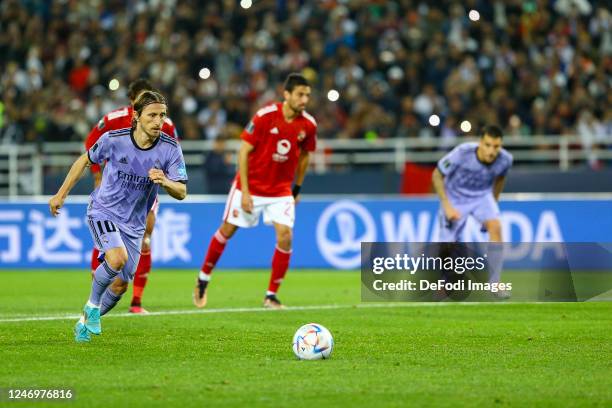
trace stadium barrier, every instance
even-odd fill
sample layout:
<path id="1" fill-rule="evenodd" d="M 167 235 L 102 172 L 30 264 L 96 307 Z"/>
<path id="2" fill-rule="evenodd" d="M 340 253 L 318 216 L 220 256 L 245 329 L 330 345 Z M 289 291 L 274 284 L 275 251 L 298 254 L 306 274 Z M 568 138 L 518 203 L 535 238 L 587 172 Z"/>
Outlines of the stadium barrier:
<path id="1" fill-rule="evenodd" d="M 365 170 L 375 167 L 402 173 L 406 163 L 433 165 L 455 144 L 477 140 L 472 137 L 461 137 L 453 140 L 448 144 L 441 144 L 439 137 L 425 138 L 384 138 L 375 140 L 357 139 L 320 139 L 311 159 L 311 166 L 315 174 L 336 174 L 338 169 Z M 84 150 L 83 142 L 47 142 L 40 145 L 0 145 L 0 196 L 8 196 L 49 194 L 47 182 L 61 183 L 67 170 Z M 604 163 L 612 160 L 612 134 L 599 141 L 596 149 L 583 145 L 583 140 L 579 135 L 566 136 L 532 135 L 528 137 L 516 136 L 504 137 L 504 146 L 513 154 L 516 168 L 535 170 L 543 168 L 564 171 L 588 167 L 592 161 Z M 215 149 L 215 140 L 182 140 L 181 145 L 186 163 L 190 172 L 200 170 L 206 161 L 206 154 Z M 239 140 L 228 140 L 223 147 L 236 164 Z M 57 173 L 61 175 L 59 180 L 47 179 L 48 175 Z M 393 193 L 400 191 L 394 188 Z"/>
<path id="2" fill-rule="evenodd" d="M 377 241 L 426 242 L 434 239 L 438 230 L 438 202 L 433 198 L 417 198 L 390 196 L 375 199 L 356 197 L 349 199 L 329 196 L 304 198 L 298 205 L 291 264 L 292 268 L 323 268 L 358 269 L 360 265 L 360 243 Z M 0 201 L 0 269 L 35 268 L 86 268 L 89 263 L 92 241 L 85 220 L 87 197 L 70 197 L 59 217 L 53 218 L 48 212 L 47 197 Z M 516 243 L 540 242 L 609 242 L 612 229 L 612 196 L 603 194 L 583 196 L 571 195 L 556 195 L 546 199 L 539 195 L 509 194 L 504 196 L 501 204 L 504 239 Z M 153 262 L 156 268 L 199 268 L 212 235 L 219 226 L 224 208 L 224 197 L 200 196 L 179 202 L 163 197 L 152 243 Z M 222 268 L 269 268 L 274 245 L 274 231 L 261 223 L 253 230 L 240 230 L 230 242 L 218 266 Z M 541 255 L 529 249 L 542 246 L 528 246 L 513 255 L 518 265 L 529 266 L 529 262 Z M 472 222 L 466 227 L 464 239 L 468 241 L 486 241 L 486 235 L 476 223 Z"/>

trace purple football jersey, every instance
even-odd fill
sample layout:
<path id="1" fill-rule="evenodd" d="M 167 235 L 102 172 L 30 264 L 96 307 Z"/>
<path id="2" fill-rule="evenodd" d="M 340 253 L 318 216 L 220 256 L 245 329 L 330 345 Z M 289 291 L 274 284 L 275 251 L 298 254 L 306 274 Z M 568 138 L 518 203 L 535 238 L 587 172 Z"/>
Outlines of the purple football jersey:
<path id="1" fill-rule="evenodd" d="M 100 187 L 91 192 L 87 215 L 95 217 L 102 215 L 137 233 L 144 231 L 148 211 L 158 192 L 158 185 L 153 183 L 148 174 L 150 169 L 155 168 L 163 170 L 167 178 L 174 181 L 187 181 L 186 167 L 180 146 L 176 140 L 162 132 L 160 136 L 152 146 L 146 149 L 138 148 L 130 127 L 106 132 L 88 151 L 89 160 L 93 163 L 101 163 L 106 162 Z"/>
<path id="2" fill-rule="evenodd" d="M 458 145 L 438 162 L 437 166 L 440 172 L 445 176 L 444 181 L 446 192 L 451 202 L 456 203 L 470 201 L 481 198 L 491 192 L 495 179 L 500 176 L 505 176 L 512 165 L 513 159 L 512 155 L 504 149 L 502 149 L 495 161 L 490 164 L 482 163 L 477 157 L 476 151 L 479 143 L 471 142 Z"/>

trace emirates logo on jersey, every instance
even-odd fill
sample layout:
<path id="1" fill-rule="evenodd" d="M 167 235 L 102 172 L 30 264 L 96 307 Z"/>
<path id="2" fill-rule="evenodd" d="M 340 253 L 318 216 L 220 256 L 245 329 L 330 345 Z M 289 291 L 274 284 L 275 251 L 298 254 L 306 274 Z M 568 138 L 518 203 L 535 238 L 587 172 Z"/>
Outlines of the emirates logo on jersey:
<path id="1" fill-rule="evenodd" d="M 291 145 L 290 141 L 286 139 L 282 139 L 277 142 L 277 152 L 272 155 L 272 159 L 277 162 L 284 162 L 288 160 L 287 154 L 288 154 L 291 149 Z"/>

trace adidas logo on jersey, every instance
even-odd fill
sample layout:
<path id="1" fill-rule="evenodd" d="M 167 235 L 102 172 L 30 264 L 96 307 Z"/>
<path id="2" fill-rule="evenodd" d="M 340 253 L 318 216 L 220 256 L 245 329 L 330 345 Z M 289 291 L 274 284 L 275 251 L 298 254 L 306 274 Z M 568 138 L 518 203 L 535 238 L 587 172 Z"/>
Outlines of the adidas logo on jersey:
<path id="1" fill-rule="evenodd" d="M 126 157 L 125 156 L 123 157 L 119 160 L 119 162 L 124 164 L 128 164 L 128 161 Z"/>
<path id="2" fill-rule="evenodd" d="M 279 134 L 279 131 L 277 127 L 275 127 L 271 129 L 270 132 L 272 134 Z"/>

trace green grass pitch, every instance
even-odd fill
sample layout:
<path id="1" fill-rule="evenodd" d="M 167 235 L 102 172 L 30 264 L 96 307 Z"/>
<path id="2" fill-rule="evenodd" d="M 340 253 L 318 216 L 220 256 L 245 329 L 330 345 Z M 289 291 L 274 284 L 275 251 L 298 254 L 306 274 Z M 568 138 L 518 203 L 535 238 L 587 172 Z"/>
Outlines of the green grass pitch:
<path id="1" fill-rule="evenodd" d="M 260 308 L 269 275 L 267 271 L 217 271 L 210 285 L 207 312 L 199 313 L 191 304 L 191 294 L 196 274 L 192 271 L 153 270 L 143 304 L 151 311 L 172 313 L 146 316 L 125 316 L 132 289 L 110 315 L 103 318 L 103 333 L 88 344 L 75 344 L 72 332 L 75 319 L 61 317 L 78 313 L 90 291 L 88 272 L 34 271 L 0 271 L 0 387 L 4 392 L 4 406 L 67 406 L 106 407 L 140 406 L 261 407 L 307 406 L 311 407 L 496 406 L 612 406 L 612 302 L 533 304 L 383 304 L 376 307 L 360 303 L 360 278 L 357 272 L 315 271 L 291 271 L 278 295 L 289 306 L 309 306 L 303 309 L 263 312 Z M 332 359 L 322 361 L 297 361 L 291 350 L 291 339 L 297 327 L 315 321 L 328 327 L 336 339 Z M 6 402 L 6 388 L 73 388 L 76 399 L 68 402 Z M 51 320 L 25 320 L 50 315 Z"/>

